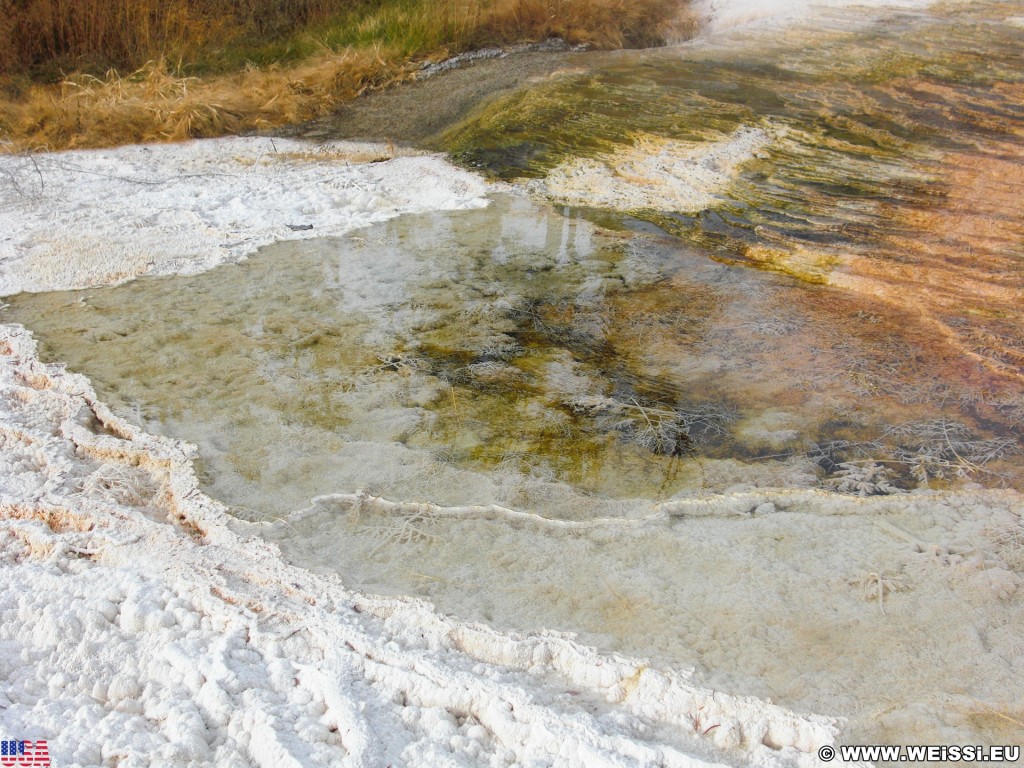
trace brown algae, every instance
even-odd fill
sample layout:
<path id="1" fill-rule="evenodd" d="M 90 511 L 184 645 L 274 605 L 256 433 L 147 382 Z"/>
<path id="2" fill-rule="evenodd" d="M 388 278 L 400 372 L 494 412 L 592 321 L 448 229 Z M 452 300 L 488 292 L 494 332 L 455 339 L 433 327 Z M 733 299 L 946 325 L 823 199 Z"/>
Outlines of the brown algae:
<path id="1" fill-rule="evenodd" d="M 1010 199 L 1020 198 L 1024 116 L 1020 106 L 1024 75 L 1020 54 L 1024 30 L 1005 21 L 1008 5 L 977 3 L 933 14 L 899 13 L 867 25 L 838 10 L 828 29 L 791 29 L 771 40 L 755 31 L 707 44 L 599 59 L 591 70 L 533 85 L 489 104 L 444 135 L 439 143 L 463 163 L 504 179 L 523 179 L 538 195 L 586 207 L 586 200 L 600 201 L 599 189 L 618 188 L 612 206 L 706 250 L 712 258 L 780 272 L 811 283 L 837 285 L 899 305 L 911 299 L 937 335 L 998 374 L 1024 377 L 1019 336 L 1024 300 L 1024 229 Z M 693 191 L 693 175 L 721 168 L 721 159 L 699 160 L 676 171 L 667 157 L 668 178 L 632 178 L 623 157 L 656 155 L 649 147 L 671 142 L 699 151 L 745 130 L 768 131 L 772 140 L 756 151 L 725 160 L 738 164 L 729 184 Z M 587 164 L 570 185 L 563 179 L 565 163 Z M 674 175 L 678 182 L 679 204 L 665 188 Z M 608 213 L 597 209 L 586 214 L 603 222 Z"/>
<path id="2" fill-rule="evenodd" d="M 709 685 L 849 718 L 846 735 L 855 742 L 1008 743 L 1018 735 L 1009 721 L 978 717 L 979 707 L 1012 713 L 1019 709 L 1020 497 L 986 489 L 954 494 L 903 493 L 919 489 L 1024 487 L 1020 458 L 1024 421 L 1020 349 L 1020 31 L 988 22 L 974 5 L 939 18 L 907 13 L 873 26 L 840 21 L 831 32 L 739 39 L 741 44 L 619 56 L 605 69 L 536 86 L 453 136 L 463 159 L 502 176 L 540 178 L 576 156 L 603 163 L 622 149 L 715 144 L 749 127 L 771 136 L 698 211 L 572 208 L 496 194 L 486 210 L 404 217 L 338 239 L 278 244 L 241 263 L 196 276 L 142 280 L 115 288 L 12 297 L 2 317 L 33 329 L 46 355 L 90 376 L 100 397 L 144 427 L 197 443 L 205 488 L 243 518 L 276 521 L 252 527 L 300 566 L 337 573 L 354 589 L 427 597 L 442 611 L 505 628 L 577 631 L 585 642 L 697 672 Z"/>

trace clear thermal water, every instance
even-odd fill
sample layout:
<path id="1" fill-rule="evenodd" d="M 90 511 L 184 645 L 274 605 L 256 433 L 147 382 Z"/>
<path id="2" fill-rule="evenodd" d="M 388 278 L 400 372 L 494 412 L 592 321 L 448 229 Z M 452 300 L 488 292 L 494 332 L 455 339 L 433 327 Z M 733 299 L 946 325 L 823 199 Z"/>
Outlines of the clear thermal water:
<path id="1" fill-rule="evenodd" d="M 838 13 L 813 31 L 752 32 L 664 51 L 632 52 L 533 86 L 489 106 L 442 140 L 460 161 L 518 183 L 482 210 L 403 217 L 341 238 L 280 243 L 243 262 L 196 276 L 138 280 L 119 287 L 11 297 L 2 319 L 24 323 L 40 340 L 43 354 L 91 377 L 101 398 L 144 427 L 195 442 L 205 488 L 246 521 L 282 521 L 262 529 L 290 557 L 310 568 L 338 571 L 352 588 L 426 596 L 444 610 L 509 628 L 573 630 L 604 649 L 651 657 L 655 663 L 697 667 L 717 685 L 854 717 L 859 734 L 897 738 L 869 716 L 888 695 L 905 704 L 935 695 L 930 644 L 959 628 L 941 625 L 951 608 L 941 592 L 921 592 L 895 617 L 853 589 L 897 548 L 860 515 L 785 512 L 763 519 L 642 523 L 658 501 L 761 488 L 814 488 L 875 494 L 965 486 L 1024 488 L 1019 456 L 1024 432 L 1024 228 L 1018 203 L 1024 190 L 1024 29 L 1007 21 L 1013 5 L 973 4 L 861 23 Z M 921 738 L 994 734 L 993 725 L 942 725 L 908 715 Z M 618 184 L 657 205 L 584 205 L 597 184 Z M 739 130 L 764 138 L 735 157 L 700 152 L 703 145 L 728 146 Z M 391 512 L 339 495 L 357 492 L 408 503 Z M 535 523 L 486 511 L 491 504 L 539 515 Z M 426 502 L 478 511 L 444 517 Z M 690 211 L 696 188 L 713 202 Z M 884 682 L 863 672 L 899 667 Z M 677 194 L 678 211 L 661 202 Z"/>

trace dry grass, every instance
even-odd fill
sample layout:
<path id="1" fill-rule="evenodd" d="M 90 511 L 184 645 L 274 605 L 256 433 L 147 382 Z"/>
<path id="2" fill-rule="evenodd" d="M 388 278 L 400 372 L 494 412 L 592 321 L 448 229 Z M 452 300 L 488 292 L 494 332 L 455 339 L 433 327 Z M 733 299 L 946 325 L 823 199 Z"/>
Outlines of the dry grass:
<path id="1" fill-rule="evenodd" d="M 284 36 L 297 29 L 359 5 L 361 0 L 0 0 L 0 72 L 10 73 L 44 69 L 55 64 L 62 67 L 96 64 L 132 68 L 149 58 L 176 53 L 186 55 L 214 44 L 246 37 L 271 38 Z"/>
<path id="2" fill-rule="evenodd" d="M 15 149 L 51 149 L 111 146 L 126 143 L 168 141 L 217 136 L 304 120 L 319 114 L 377 84 L 399 80 L 404 68 L 371 51 L 353 51 L 326 57 L 287 70 L 251 68 L 239 73 L 204 79 L 174 76 L 163 63 L 151 63 L 125 78 L 112 71 L 103 79 L 86 76 L 71 77 L 56 87 L 34 86 L 23 99 L 3 105 L 7 123 L 0 128 Z"/>
<path id="3" fill-rule="evenodd" d="M 656 44 L 678 18 L 678 3 L 664 0 L 389 0 L 368 6 L 347 0 L 224 0 L 168 2 L 145 14 L 146 0 L 122 0 L 102 6 L 100 0 L 33 0 L 38 31 L 31 46 L 9 30 L 10 20 L 0 23 L 0 71 L 17 69 L 11 62 L 56 61 L 75 55 L 82 63 L 100 59 L 133 62 L 136 69 L 126 76 L 111 68 L 102 76 L 76 73 L 53 84 L 37 83 L 13 88 L 14 78 L 7 76 L 7 96 L 0 97 L 0 134 L 9 147 L 17 150 L 107 146 L 140 141 L 169 141 L 229 134 L 311 119 L 368 90 L 414 76 L 415 62 L 484 46 L 542 39 L 553 36 L 601 47 Z M 154 56 L 140 65 L 137 60 L 144 53 Z M 0 13 L 13 1 L 0 0 Z M 249 8 L 250 19 L 237 8 Z"/>

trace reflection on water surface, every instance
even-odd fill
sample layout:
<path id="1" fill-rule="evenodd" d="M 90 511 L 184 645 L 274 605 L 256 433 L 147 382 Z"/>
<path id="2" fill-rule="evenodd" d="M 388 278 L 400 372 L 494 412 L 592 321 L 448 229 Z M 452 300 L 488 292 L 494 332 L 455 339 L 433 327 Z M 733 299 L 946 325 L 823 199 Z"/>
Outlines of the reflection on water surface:
<path id="1" fill-rule="evenodd" d="M 12 297 L 2 317 L 31 327 L 46 355 L 90 376 L 101 398 L 148 428 L 196 442 L 205 487 L 243 519 L 270 519 L 309 509 L 263 531 L 303 566 L 341 572 L 352 587 L 429 596 L 441 609 L 502 626 L 574 630 L 601 647 L 701 669 L 712 684 L 853 718 L 850 732 L 863 741 L 1007 742 L 1007 722 L 962 703 L 963 690 L 1014 711 L 1003 680 L 1019 679 L 1021 638 L 1014 623 L 991 622 L 1020 602 L 990 575 L 992 556 L 1019 576 L 1020 511 L 998 505 L 952 514 L 917 495 L 890 509 L 884 528 L 852 506 L 760 504 L 707 518 L 645 522 L 655 502 L 751 488 L 821 488 L 851 495 L 885 495 L 966 485 L 1022 488 L 1024 229 L 1017 204 L 1024 189 L 1023 29 L 1002 22 L 1010 6 L 973 4 L 932 15 L 898 14 L 877 25 L 837 16 L 813 33 L 750 34 L 670 51 L 629 53 L 598 70 L 541 83 L 489 107 L 444 139 L 461 161 L 522 182 L 534 197 L 496 194 L 489 209 L 401 218 L 340 239 L 283 243 L 201 276 L 142 280 L 116 288 Z M 600 209 L 585 206 L 589 185 L 620 185 Z M 909 554 L 908 539 L 939 555 L 924 564 Z M 408 503 L 391 506 L 348 494 L 358 491 Z M 538 513 L 541 519 L 510 516 L 489 504 Z M 973 657 L 942 658 L 942 649 L 964 649 Z M 472 508 L 443 514 L 426 502 Z"/>
<path id="2" fill-rule="evenodd" d="M 506 179 L 548 177 L 539 190 L 575 202 L 600 199 L 602 186 L 636 187 L 636 195 L 618 195 L 628 212 L 706 249 L 711 257 L 756 265 L 816 282 L 826 282 L 905 306 L 930 324 L 932 333 L 991 370 L 1019 379 L 1024 375 L 1024 350 L 1019 331 L 1024 295 L 1024 225 L 1016 204 L 1024 185 L 1024 67 L 1021 63 L 1024 29 L 1012 21 L 1020 9 L 1010 3 L 963 3 L 928 12 L 890 12 L 877 22 L 851 11 L 834 11 L 809 29 L 741 32 L 679 48 L 626 55 L 593 71 L 556 78 L 493 103 L 443 138 L 442 145 L 465 163 Z M 733 160 L 742 160 L 728 189 L 712 189 L 718 203 L 706 206 L 701 181 L 710 166 L 721 171 L 722 159 L 681 164 L 691 145 L 724 140 L 751 129 L 770 132 L 771 140 L 748 157 L 740 148 Z M 668 141 L 679 147 L 661 158 L 673 173 L 637 172 L 636 149 Z M 665 203 L 674 193 L 681 199 L 677 206 Z"/>
<path id="3" fill-rule="evenodd" d="M 343 239 L 280 244 L 241 265 L 224 266 L 205 275 L 142 280 L 119 287 L 14 297 L 5 315 L 34 329 L 48 354 L 91 376 L 102 398 L 152 427 L 197 442 L 210 492 L 243 511 L 279 515 L 304 507 L 317 495 L 361 489 L 395 498 L 423 498 L 446 504 L 495 502 L 568 518 L 598 514 L 629 501 L 736 487 L 821 485 L 843 489 L 851 471 L 878 463 L 877 476 L 893 488 L 942 487 L 963 477 L 997 485 L 1018 482 L 1009 457 L 1017 450 L 1015 414 L 1004 394 L 987 393 L 978 383 L 991 381 L 981 366 L 952 366 L 917 317 L 783 276 L 716 262 L 670 239 L 600 231 L 582 219 L 513 197 L 497 197 L 488 210 L 402 218 Z"/>

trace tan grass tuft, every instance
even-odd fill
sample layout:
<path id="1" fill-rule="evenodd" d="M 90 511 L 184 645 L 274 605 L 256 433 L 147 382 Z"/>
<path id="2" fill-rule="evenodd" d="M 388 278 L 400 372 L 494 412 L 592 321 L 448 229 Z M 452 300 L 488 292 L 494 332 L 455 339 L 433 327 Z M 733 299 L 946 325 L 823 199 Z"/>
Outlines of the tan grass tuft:
<path id="1" fill-rule="evenodd" d="M 8 123 L 0 125 L 0 130 L 9 135 L 20 149 L 42 149 L 96 147 L 139 142 L 168 141 L 217 136 L 310 119 L 376 85 L 401 79 L 404 68 L 371 51 L 348 52 L 327 56 L 290 70 L 252 68 L 237 74 L 205 79 L 173 76 L 162 63 L 152 63 L 125 78 L 111 72 L 105 79 L 83 76 L 67 79 L 57 88 L 34 86 L 21 101 L 4 105 Z"/>
<path id="2" fill-rule="evenodd" d="M 559 36 L 571 43 L 586 43 L 600 47 L 655 44 L 679 33 L 680 7 L 677 0 L 385 0 L 371 5 L 344 0 L 185 0 L 34 0 L 35 16 L 17 41 L 11 22 L 13 0 L 0 0 L 0 18 L 9 9 L 7 21 L 0 21 L 0 73 L 14 71 L 18 62 L 63 61 L 69 56 L 144 63 L 126 76 L 111 68 L 103 77 L 76 73 L 53 85 L 23 85 L 24 77 L 0 79 L 0 135 L 10 149 L 57 149 L 208 137 L 248 131 L 315 118 L 368 90 L 413 77 L 413 60 L 439 57 L 475 48 Z M 177 75 L 218 41 L 235 42 L 243 35 L 253 36 L 253 53 L 283 37 L 317 51 L 290 66 L 245 64 L 229 67 L 233 72 L 199 78 Z M 170 54 L 180 63 L 172 68 L 166 61 Z"/>

